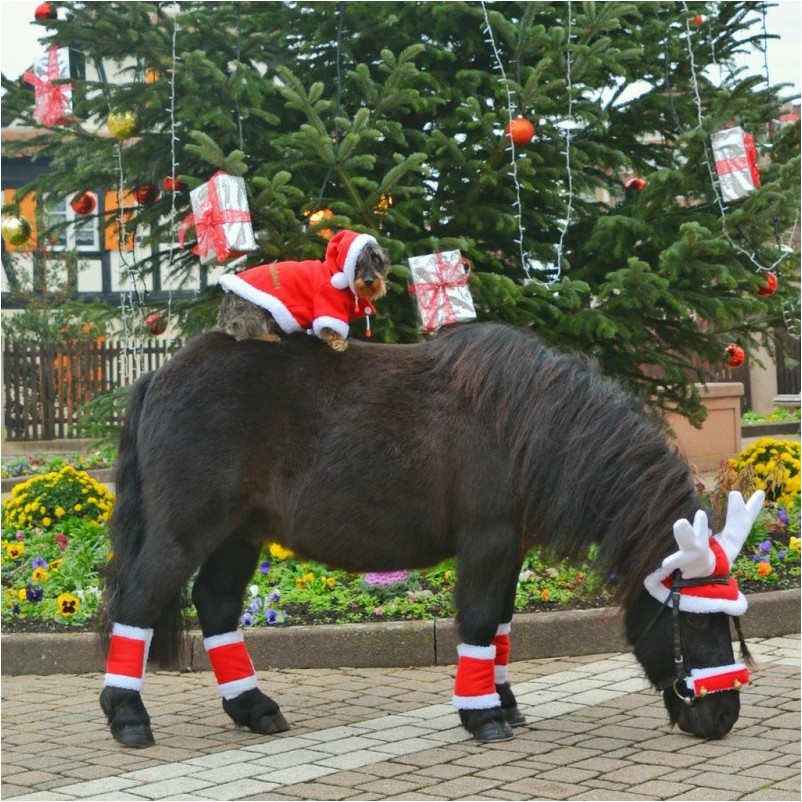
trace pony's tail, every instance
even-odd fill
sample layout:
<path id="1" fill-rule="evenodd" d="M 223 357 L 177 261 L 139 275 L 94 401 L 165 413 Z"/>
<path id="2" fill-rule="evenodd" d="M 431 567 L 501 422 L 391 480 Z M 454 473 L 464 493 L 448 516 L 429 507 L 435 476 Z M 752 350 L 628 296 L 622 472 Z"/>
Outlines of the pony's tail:
<path id="1" fill-rule="evenodd" d="M 121 592 L 129 578 L 129 572 L 142 547 L 146 535 L 140 466 L 137 447 L 140 418 L 147 393 L 155 371 L 141 375 L 133 387 L 120 437 L 115 473 L 115 502 L 110 521 L 111 556 L 104 572 L 105 586 L 102 636 L 108 646 L 112 625 L 116 621 Z M 182 611 L 184 594 L 178 591 L 165 605 L 159 616 L 152 624 L 154 632 L 149 655 L 153 661 L 166 665 L 174 664 L 180 654 L 184 629 Z"/>

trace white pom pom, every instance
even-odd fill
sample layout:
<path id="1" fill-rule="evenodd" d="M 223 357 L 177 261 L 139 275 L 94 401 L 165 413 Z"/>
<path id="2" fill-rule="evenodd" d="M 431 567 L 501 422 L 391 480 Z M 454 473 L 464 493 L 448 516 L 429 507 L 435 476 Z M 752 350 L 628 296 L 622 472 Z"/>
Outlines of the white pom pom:
<path id="1" fill-rule="evenodd" d="M 333 275 L 331 279 L 331 283 L 336 289 L 343 290 L 349 287 L 348 280 L 344 272 L 338 272 Z"/>

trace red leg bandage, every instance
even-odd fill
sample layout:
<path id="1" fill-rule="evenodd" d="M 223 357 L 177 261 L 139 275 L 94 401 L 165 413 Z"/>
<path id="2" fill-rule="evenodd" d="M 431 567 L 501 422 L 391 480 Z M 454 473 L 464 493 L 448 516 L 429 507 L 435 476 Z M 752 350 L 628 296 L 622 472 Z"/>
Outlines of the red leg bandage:
<path id="1" fill-rule="evenodd" d="M 246 691 L 257 687 L 257 680 L 254 668 L 245 644 L 242 631 L 235 631 L 205 638 L 203 642 L 216 678 L 218 689 L 221 696 L 226 699 L 233 699 Z"/>
<path id="2" fill-rule="evenodd" d="M 141 691 L 143 686 L 145 669 L 150 645 L 154 629 L 146 629 L 115 623 L 113 626 L 106 666 L 104 685 L 136 691 Z"/>
<path id="3" fill-rule="evenodd" d="M 493 644 L 496 648 L 496 653 L 494 661 L 494 676 L 496 684 L 503 684 L 508 682 L 508 667 L 510 655 L 510 623 L 499 625 L 496 635 L 493 640 Z"/>
<path id="4" fill-rule="evenodd" d="M 454 695 L 452 701 L 454 706 L 459 709 L 485 709 L 500 706 L 500 698 L 495 689 L 494 670 L 495 646 L 478 646 L 462 643 L 457 646 L 459 658 L 455 683 Z"/>

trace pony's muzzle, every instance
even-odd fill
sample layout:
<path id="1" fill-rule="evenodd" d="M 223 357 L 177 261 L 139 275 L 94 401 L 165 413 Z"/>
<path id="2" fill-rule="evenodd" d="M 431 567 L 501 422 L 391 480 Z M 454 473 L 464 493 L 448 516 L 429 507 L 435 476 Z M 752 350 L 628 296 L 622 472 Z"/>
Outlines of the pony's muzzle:
<path id="1" fill-rule="evenodd" d="M 721 739 L 729 733 L 738 719 L 740 711 L 740 697 L 737 690 L 718 693 L 703 697 L 696 697 L 693 705 L 682 705 L 678 711 L 677 720 L 678 727 L 683 731 L 696 736 L 710 740 Z"/>

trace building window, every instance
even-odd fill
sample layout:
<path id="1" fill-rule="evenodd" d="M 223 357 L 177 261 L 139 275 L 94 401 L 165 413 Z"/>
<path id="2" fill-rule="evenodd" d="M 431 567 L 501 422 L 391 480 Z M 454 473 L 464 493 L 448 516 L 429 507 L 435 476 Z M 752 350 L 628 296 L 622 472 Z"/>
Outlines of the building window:
<path id="1" fill-rule="evenodd" d="M 69 202 L 72 198 L 58 198 L 46 197 L 44 204 L 44 221 L 47 228 L 54 227 L 51 246 L 53 250 L 99 251 L 99 241 L 97 217 L 97 208 L 93 213 L 86 215 L 79 215 L 72 208 Z"/>

